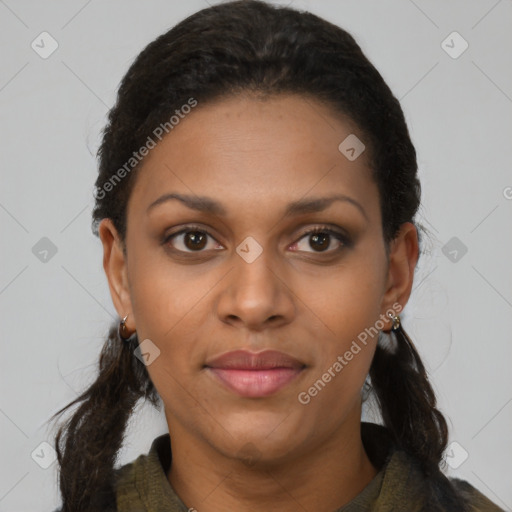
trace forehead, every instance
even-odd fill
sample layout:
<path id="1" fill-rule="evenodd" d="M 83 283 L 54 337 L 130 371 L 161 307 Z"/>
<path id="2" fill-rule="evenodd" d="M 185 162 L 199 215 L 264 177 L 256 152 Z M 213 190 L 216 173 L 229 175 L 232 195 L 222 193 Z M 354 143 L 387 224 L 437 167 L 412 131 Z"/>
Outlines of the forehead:
<path id="1" fill-rule="evenodd" d="M 309 195 L 317 197 L 328 192 L 344 194 L 365 202 L 370 210 L 378 196 L 368 163 L 368 152 L 364 151 L 355 160 L 351 160 L 338 148 L 349 136 L 364 141 L 364 136 L 353 122 L 311 98 L 294 95 L 283 95 L 260 99 L 245 94 L 203 105 L 199 104 L 188 114 L 183 116 L 170 132 L 149 152 L 138 174 L 130 202 L 136 203 L 132 208 L 146 207 L 164 193 L 179 192 L 195 195 L 217 197 L 230 208 L 237 210 L 254 206 L 258 208 L 290 202 Z"/>

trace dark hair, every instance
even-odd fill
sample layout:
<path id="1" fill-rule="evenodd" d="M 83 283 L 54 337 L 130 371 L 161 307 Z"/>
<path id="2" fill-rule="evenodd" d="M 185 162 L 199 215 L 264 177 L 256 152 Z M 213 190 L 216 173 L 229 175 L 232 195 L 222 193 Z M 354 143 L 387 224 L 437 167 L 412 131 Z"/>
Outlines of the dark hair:
<path id="1" fill-rule="evenodd" d="M 166 124 L 176 111 L 193 100 L 199 105 L 243 92 L 250 92 L 262 97 L 285 93 L 304 95 L 326 104 L 341 116 L 348 116 L 361 130 L 370 160 L 374 180 L 378 186 L 384 238 L 387 248 L 404 222 L 413 222 L 420 203 L 420 185 L 417 175 L 416 155 L 400 105 L 376 68 L 369 62 L 352 36 L 340 28 L 310 13 L 270 5 L 260 1 L 242 0 L 209 7 L 192 15 L 152 42 L 137 56 L 120 84 L 116 103 L 110 111 L 99 151 L 99 174 L 96 181 L 96 202 L 93 214 L 93 232 L 97 234 L 98 222 L 110 217 L 124 242 L 126 231 L 126 206 L 141 164 L 126 167 L 136 152 L 155 136 L 155 128 Z M 114 324 L 100 354 L 98 379 L 78 398 L 59 411 L 56 416 L 74 404 L 82 403 L 74 415 L 58 432 L 55 443 L 60 469 L 60 485 L 64 511 L 80 512 L 91 509 L 108 496 L 108 482 L 112 481 L 116 456 L 122 444 L 127 422 L 139 399 L 148 399 L 157 407 L 159 398 L 145 367 L 132 353 L 138 342 L 135 334 L 128 344 L 121 342 Z M 448 431 L 445 419 L 436 407 L 436 398 L 416 349 L 404 330 L 397 332 L 397 350 L 393 353 L 378 344 L 370 371 L 371 385 L 381 410 L 383 421 L 396 445 L 415 457 L 426 475 L 438 472 L 447 441 Z M 65 447 L 59 446 L 65 432 Z"/>

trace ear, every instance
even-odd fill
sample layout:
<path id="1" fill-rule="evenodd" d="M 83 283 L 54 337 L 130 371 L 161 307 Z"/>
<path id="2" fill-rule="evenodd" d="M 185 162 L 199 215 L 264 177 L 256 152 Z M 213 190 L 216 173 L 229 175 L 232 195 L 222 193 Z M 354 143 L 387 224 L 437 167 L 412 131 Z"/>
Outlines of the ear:
<path id="1" fill-rule="evenodd" d="M 108 217 L 99 222 L 98 231 L 103 247 L 103 267 L 106 274 L 113 303 L 120 317 L 123 318 L 127 315 L 126 327 L 128 332 L 135 331 L 134 319 L 127 275 L 126 257 L 123 251 L 123 244 L 113 223 Z"/>
<path id="2" fill-rule="evenodd" d="M 390 245 L 388 272 L 386 287 L 382 302 L 382 314 L 391 309 L 398 310 L 397 306 L 393 307 L 396 302 L 401 306 L 400 310 L 404 308 L 410 296 L 413 284 L 414 272 L 418 258 L 419 251 L 417 230 L 413 223 L 407 222 L 402 224 L 397 235 Z M 391 323 L 391 321 L 386 315 L 386 319 Z"/>

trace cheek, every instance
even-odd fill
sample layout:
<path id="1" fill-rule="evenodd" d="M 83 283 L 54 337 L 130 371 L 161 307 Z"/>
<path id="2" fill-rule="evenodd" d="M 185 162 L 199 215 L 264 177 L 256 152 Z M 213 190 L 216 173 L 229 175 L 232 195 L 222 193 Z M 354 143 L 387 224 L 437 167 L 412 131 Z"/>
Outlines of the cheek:
<path id="1" fill-rule="evenodd" d="M 383 324 L 379 323 L 381 298 L 384 288 L 385 267 L 374 257 L 370 256 L 353 258 L 347 265 L 337 269 L 329 279 L 325 279 L 322 286 L 313 287 L 309 284 L 310 293 L 307 301 L 312 311 L 317 313 L 324 326 L 317 339 L 317 365 L 308 384 L 315 387 L 310 394 L 314 395 L 318 390 L 319 402 L 339 401 L 345 399 L 349 400 L 357 396 L 357 392 L 363 384 L 369 369 L 378 338 L 378 333 Z"/>
<path id="2" fill-rule="evenodd" d="M 324 329 L 334 340 L 338 340 L 331 348 L 341 351 L 354 339 L 368 328 L 375 325 L 380 316 L 381 302 L 384 290 L 385 270 L 382 264 L 372 257 L 362 257 L 354 256 L 349 263 L 338 268 L 326 278 L 316 282 L 314 287 L 311 282 L 304 285 L 309 289 L 307 301 L 329 329 Z"/>
<path id="3" fill-rule="evenodd" d="M 150 338 L 158 345 L 165 346 L 178 339 L 184 341 L 198 329 L 204 319 L 203 300 L 208 293 L 215 285 L 219 278 L 199 265 L 187 265 L 179 266 L 170 262 L 162 249 L 142 251 L 142 249 L 135 253 L 129 266 L 130 290 L 135 319 L 138 333 L 146 338 Z"/>
<path id="4" fill-rule="evenodd" d="M 336 285 L 332 285 L 329 291 L 330 299 L 322 309 L 322 318 L 329 327 L 326 336 L 319 336 L 316 349 L 316 364 L 297 395 L 297 400 L 304 408 L 304 413 L 308 418 L 322 417 L 325 429 L 335 428 L 347 413 L 360 403 L 360 391 L 368 374 L 378 338 L 378 329 L 374 328 L 379 315 L 377 295 L 374 286 L 365 286 L 355 272 L 349 277 Z M 347 287 L 352 280 L 358 284 L 354 287 Z"/>
<path id="5" fill-rule="evenodd" d="M 199 278 L 191 278 L 192 266 L 182 272 L 175 266 L 155 258 L 151 262 L 151 255 L 147 254 L 137 258 L 132 258 L 132 266 L 130 270 L 131 293 L 133 310 L 139 342 L 149 339 L 157 347 L 152 349 L 158 355 L 147 368 L 149 375 L 165 404 L 176 410 L 186 411 L 197 406 L 193 397 L 201 395 L 194 387 L 200 359 L 200 347 L 196 341 L 207 320 L 205 306 L 208 293 L 217 281 L 210 276 Z"/>
<path id="6" fill-rule="evenodd" d="M 210 320 L 208 313 L 208 294 L 219 280 L 210 272 L 202 273 L 197 265 L 180 268 L 148 253 L 139 257 L 140 265 L 133 264 L 130 275 L 131 281 L 132 302 L 139 341 L 150 339 L 156 346 L 159 351 L 158 357 L 147 367 L 147 371 L 165 406 L 166 413 L 198 435 L 205 434 L 201 431 L 202 425 L 210 425 L 215 414 L 205 400 L 206 394 L 198 375 L 203 347 L 198 341 L 207 342 L 204 335 L 206 323 Z"/>
<path id="7" fill-rule="evenodd" d="M 149 252 L 143 254 L 142 251 L 131 260 L 130 277 L 132 303 L 139 343 L 149 338 L 158 350 L 158 356 L 147 368 L 149 375 L 164 403 L 175 412 L 182 411 L 185 418 L 187 411 L 198 405 L 193 396 L 201 396 L 194 386 L 198 368 L 192 364 L 198 347 L 195 341 L 205 321 L 204 308 L 204 299 L 214 283 L 211 277 L 191 278 L 193 266 L 185 267 L 183 271 Z"/>

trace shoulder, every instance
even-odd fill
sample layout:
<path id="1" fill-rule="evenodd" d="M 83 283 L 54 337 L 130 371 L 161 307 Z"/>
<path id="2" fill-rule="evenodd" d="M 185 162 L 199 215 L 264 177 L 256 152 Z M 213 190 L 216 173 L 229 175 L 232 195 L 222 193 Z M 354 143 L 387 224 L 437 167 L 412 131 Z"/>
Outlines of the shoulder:
<path id="1" fill-rule="evenodd" d="M 439 511 L 454 512 L 505 512 L 469 483 L 461 479 L 448 477 L 439 467 L 429 475 L 424 474 L 416 460 L 404 452 L 395 452 L 395 456 L 402 462 L 398 465 L 404 473 L 404 480 L 408 482 L 409 488 L 423 498 L 424 506 L 421 510 L 427 512 Z"/>
<path id="2" fill-rule="evenodd" d="M 141 467 L 144 463 L 147 455 L 140 455 L 137 459 L 115 470 L 115 482 L 114 486 L 118 510 L 145 510 L 143 499 L 139 490 L 140 484 L 139 485 Z"/>
<path id="3" fill-rule="evenodd" d="M 164 502 L 168 510 L 176 510 L 168 507 L 176 505 L 169 498 L 174 498 L 172 490 L 166 476 L 166 472 L 170 465 L 171 457 L 169 432 L 158 436 L 154 439 L 148 452 L 139 455 L 135 460 L 116 469 L 114 480 L 114 489 L 116 497 L 117 510 L 125 512 L 138 512 L 163 508 Z"/>
<path id="4" fill-rule="evenodd" d="M 468 482 L 464 480 L 456 478 L 450 478 L 450 481 L 459 494 L 470 506 L 470 512 L 504 512 L 503 510 Z"/>
<path id="5" fill-rule="evenodd" d="M 505 512 L 468 482 L 461 479 L 448 477 L 439 468 L 428 475 L 424 474 L 416 460 L 409 455 L 402 451 L 394 451 L 392 459 L 392 467 L 389 484 L 394 480 L 395 489 L 402 494 L 404 502 L 409 501 L 422 504 L 417 511 L 426 512 Z M 400 482 L 397 481 L 400 473 L 402 477 Z"/>
<path id="6" fill-rule="evenodd" d="M 422 470 L 418 460 L 413 456 L 395 444 L 386 428 L 382 425 L 372 424 L 363 422 L 361 431 L 363 443 L 366 451 L 371 461 L 383 474 L 382 483 L 379 494 L 372 510 L 405 510 L 419 512 L 504 512 L 497 505 L 466 481 L 455 478 L 450 478 L 438 467 L 433 469 L 427 474 Z"/>
<path id="7" fill-rule="evenodd" d="M 118 468 L 114 469 L 112 481 L 107 485 L 102 493 L 98 493 L 94 498 L 94 503 L 90 504 L 94 512 L 115 512 L 119 511 L 142 512 L 146 510 L 137 487 L 137 470 L 145 456 L 141 455 L 137 459 Z M 64 512 L 63 505 L 59 508 L 52 512 Z"/>

